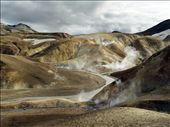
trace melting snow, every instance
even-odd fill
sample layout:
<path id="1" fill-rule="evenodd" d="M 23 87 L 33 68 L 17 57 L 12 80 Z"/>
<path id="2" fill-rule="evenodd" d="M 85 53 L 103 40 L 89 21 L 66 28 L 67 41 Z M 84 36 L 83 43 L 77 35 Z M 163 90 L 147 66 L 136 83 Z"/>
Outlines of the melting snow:
<path id="1" fill-rule="evenodd" d="M 25 39 L 23 40 L 31 43 L 34 45 L 48 41 L 53 41 L 57 39 L 50 38 L 48 39 Z"/>

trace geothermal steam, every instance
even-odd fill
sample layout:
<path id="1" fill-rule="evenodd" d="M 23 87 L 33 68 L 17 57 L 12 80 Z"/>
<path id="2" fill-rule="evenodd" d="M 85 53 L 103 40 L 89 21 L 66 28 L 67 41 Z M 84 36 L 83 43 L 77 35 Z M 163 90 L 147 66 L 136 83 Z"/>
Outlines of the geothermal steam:
<path id="1" fill-rule="evenodd" d="M 132 82 L 130 86 L 126 89 L 125 89 L 119 93 L 117 97 L 115 98 L 109 98 L 108 105 L 110 107 L 111 107 L 124 102 L 130 99 L 135 99 L 136 97 L 136 91 L 139 91 L 140 87 L 137 87 L 137 84 L 139 83 L 133 82 Z M 122 85 L 125 85 L 123 84 L 119 83 Z M 119 85 L 118 83 L 117 85 Z"/>
<path id="2" fill-rule="evenodd" d="M 124 53 L 125 51 L 126 57 L 121 61 L 113 62 L 109 64 L 105 65 L 97 65 L 89 66 L 89 58 L 85 55 L 80 59 L 76 59 L 68 64 L 66 68 L 69 69 L 85 70 L 97 73 L 99 72 L 97 70 L 96 67 L 101 67 L 99 66 L 107 68 L 113 72 L 115 72 L 125 70 L 132 67 L 136 66 L 140 61 L 142 58 L 142 57 L 138 51 L 133 47 L 129 46 L 128 46 L 124 48 Z"/>
<path id="3" fill-rule="evenodd" d="M 116 80 L 116 78 L 112 78 L 108 76 L 101 75 L 97 75 L 100 76 L 106 80 L 106 81 L 105 85 L 95 90 L 94 90 L 87 92 L 86 92 L 82 90 L 79 94 L 71 96 L 68 96 L 65 98 L 79 102 L 86 102 L 90 100 L 98 93 L 104 88 L 108 86 L 110 84 Z"/>
<path id="4" fill-rule="evenodd" d="M 129 46 L 125 47 L 124 51 L 126 55 L 126 56 L 120 63 L 119 61 L 111 63 L 112 64 L 102 65 L 107 68 L 112 69 L 112 72 L 120 71 L 136 66 L 139 61 L 139 59 L 142 59 L 142 57 L 138 51 L 133 47 Z"/>
<path id="5" fill-rule="evenodd" d="M 138 51 L 133 47 L 129 46 L 128 46 L 124 48 L 124 51 L 126 55 L 124 59 L 122 61 L 112 62 L 111 64 L 103 65 L 101 65 L 112 70 L 112 72 L 114 72 L 124 70 L 132 67 L 137 65 L 138 64 L 140 59 L 142 59 L 142 57 Z M 122 90 L 118 95 L 116 98 L 108 98 L 108 104 L 109 106 L 113 106 L 117 104 L 121 103 L 129 99 L 135 98 L 136 96 L 136 92 L 135 94 L 136 88 L 136 83 L 131 83 L 131 85 L 126 90 Z M 108 85 L 112 83 L 115 79 L 106 78 L 106 76 L 101 76 L 106 79 L 106 84 L 102 87 L 98 89 L 92 91 L 86 92 L 82 91 L 80 94 L 71 96 L 69 97 L 65 97 L 68 99 L 75 100 L 79 102 L 84 102 L 88 101 L 97 94 L 104 88 Z M 96 72 L 94 73 L 97 74 L 96 71 L 95 66 L 91 67 L 92 68 L 87 68 L 86 63 L 87 65 L 87 57 L 83 57 L 85 58 L 74 62 L 67 67 L 69 69 L 87 70 L 92 72 Z M 118 85 L 124 85 L 120 82 L 122 81 L 120 81 L 116 83 Z M 100 102 L 100 100 L 97 101 Z M 120 87 L 122 86 L 118 86 Z"/>

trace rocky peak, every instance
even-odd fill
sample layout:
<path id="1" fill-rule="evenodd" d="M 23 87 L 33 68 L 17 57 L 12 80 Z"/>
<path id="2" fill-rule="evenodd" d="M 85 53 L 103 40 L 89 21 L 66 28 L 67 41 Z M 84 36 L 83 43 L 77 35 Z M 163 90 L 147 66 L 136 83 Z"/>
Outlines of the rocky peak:
<path id="1" fill-rule="evenodd" d="M 5 31 L 8 32 L 17 32 L 30 33 L 36 33 L 36 31 L 34 30 L 29 26 L 25 24 L 21 23 L 14 25 L 6 25 L 2 23 L 1 24 L 1 32 L 4 33 Z"/>

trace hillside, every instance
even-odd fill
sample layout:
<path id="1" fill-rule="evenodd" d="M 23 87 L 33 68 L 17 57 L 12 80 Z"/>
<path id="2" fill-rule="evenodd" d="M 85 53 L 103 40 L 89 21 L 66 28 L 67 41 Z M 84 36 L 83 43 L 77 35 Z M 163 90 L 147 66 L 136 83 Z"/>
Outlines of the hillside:
<path id="1" fill-rule="evenodd" d="M 164 32 L 169 29 L 169 19 L 163 22 L 143 32 L 134 34 L 117 32 L 104 32 L 88 34 L 72 35 L 68 33 L 54 32 L 56 33 L 39 32 L 33 29 L 29 26 L 21 23 L 17 25 L 6 25 L 1 23 L 1 41 L 0 48 L 1 56 L 0 60 L 1 102 L 1 125 L 4 127 L 9 127 L 13 126 L 18 127 L 24 126 L 39 127 L 69 127 L 82 126 L 86 127 L 91 126 L 102 127 L 119 126 L 134 127 L 139 126 L 158 127 L 162 126 L 169 127 L 170 123 L 170 98 L 170 53 L 169 32 Z"/>

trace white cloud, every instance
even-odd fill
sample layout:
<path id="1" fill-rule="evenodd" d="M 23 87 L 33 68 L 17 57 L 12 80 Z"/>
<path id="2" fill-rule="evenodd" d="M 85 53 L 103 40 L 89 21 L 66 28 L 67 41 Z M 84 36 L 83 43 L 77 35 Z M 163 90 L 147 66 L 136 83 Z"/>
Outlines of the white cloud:
<path id="1" fill-rule="evenodd" d="M 125 32 L 137 32 L 148 28 L 166 19 L 170 18 L 170 3 L 169 1 L 119 1 L 121 2 L 115 1 L 84 1 L 70 2 L 52 1 L 46 2 L 48 1 L 40 2 L 36 1 L 11 2 L 13 1 L 7 2 L 3 1 L 1 6 L 2 6 L 2 21 L 8 23 L 14 24 L 20 22 L 25 23 L 31 26 L 35 29 L 41 31 L 60 32 L 64 32 L 72 34 L 88 33 L 99 32 L 110 32 L 115 30 Z"/>

